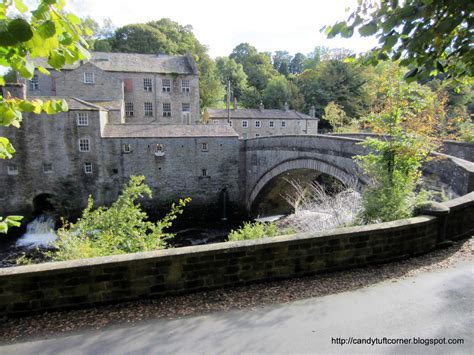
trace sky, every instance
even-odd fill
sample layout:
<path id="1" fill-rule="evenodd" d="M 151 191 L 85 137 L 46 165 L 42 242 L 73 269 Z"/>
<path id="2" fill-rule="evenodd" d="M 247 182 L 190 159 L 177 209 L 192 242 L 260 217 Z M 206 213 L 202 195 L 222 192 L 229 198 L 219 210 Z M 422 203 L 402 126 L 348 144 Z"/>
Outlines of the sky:
<path id="1" fill-rule="evenodd" d="M 376 43 L 376 38 L 362 38 L 355 36 L 350 39 L 337 38 L 329 40 L 320 31 L 321 27 L 332 24 L 339 20 L 345 20 L 349 13 L 344 10 L 348 8 L 355 8 L 357 0 L 243 0 L 235 1 L 203 0 L 93 0 L 68 0 L 67 10 L 81 17 L 90 16 L 100 23 L 105 18 L 110 18 L 117 27 L 133 23 L 141 23 L 162 18 L 168 18 L 183 25 L 191 25 L 198 40 L 209 48 L 209 54 L 213 57 L 229 55 L 234 47 L 243 42 L 248 42 L 260 51 L 286 50 L 292 54 L 299 52 L 306 54 L 312 51 L 316 45 L 337 48 L 347 48 L 359 53 L 373 48 Z"/>

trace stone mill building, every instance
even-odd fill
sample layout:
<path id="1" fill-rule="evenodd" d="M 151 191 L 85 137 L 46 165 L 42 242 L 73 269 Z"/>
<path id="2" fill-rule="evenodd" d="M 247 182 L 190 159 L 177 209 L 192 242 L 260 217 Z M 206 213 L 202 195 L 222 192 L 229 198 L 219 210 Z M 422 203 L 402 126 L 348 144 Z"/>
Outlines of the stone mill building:
<path id="1" fill-rule="evenodd" d="M 223 203 L 233 204 L 238 200 L 239 142 L 237 133 L 228 125 L 209 125 L 197 124 L 200 118 L 199 95 L 199 78 L 195 62 L 191 56 L 180 56 L 110 53 L 94 53 L 90 62 L 65 67 L 62 71 L 51 70 L 50 77 L 37 72 L 32 80 L 3 87 L 4 94 L 32 99 L 66 99 L 70 111 L 49 116 L 24 114 L 22 128 L 0 128 L 0 135 L 8 137 L 17 151 L 12 160 L 0 160 L 0 215 L 11 213 L 33 214 L 53 196 L 71 200 L 77 196 L 77 205 L 84 206 L 88 195 L 92 193 L 98 204 L 108 204 L 115 200 L 130 175 L 144 175 L 154 194 L 154 198 L 149 207 L 155 209 L 167 209 L 171 202 L 181 197 L 190 197 L 194 200 L 188 208 L 213 214 L 220 212 Z M 50 69 L 46 62 L 36 63 Z"/>

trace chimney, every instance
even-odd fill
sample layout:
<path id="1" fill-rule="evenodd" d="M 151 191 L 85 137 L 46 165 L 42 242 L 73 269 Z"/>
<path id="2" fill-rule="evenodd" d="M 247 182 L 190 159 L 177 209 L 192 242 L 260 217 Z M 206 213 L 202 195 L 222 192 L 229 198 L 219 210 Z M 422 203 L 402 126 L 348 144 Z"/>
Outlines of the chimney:
<path id="1" fill-rule="evenodd" d="M 314 105 L 312 106 L 311 107 L 309 111 L 309 115 L 313 118 L 315 118 L 315 107 Z"/>
<path id="2" fill-rule="evenodd" d="M 289 111 L 289 106 L 287 102 L 285 102 L 284 106 L 284 110 L 285 112 Z"/>
<path id="3" fill-rule="evenodd" d="M 234 110 L 238 110 L 238 102 L 236 97 L 234 97 Z"/>
<path id="4" fill-rule="evenodd" d="M 262 112 L 264 110 L 264 106 L 262 102 L 260 102 L 259 106 L 259 110 Z"/>
<path id="5" fill-rule="evenodd" d="M 25 100 L 26 98 L 26 85 L 23 83 L 18 82 L 16 83 L 5 83 L 5 84 L 2 88 L 4 98 L 9 98 L 7 97 L 22 99 L 20 100 Z"/>

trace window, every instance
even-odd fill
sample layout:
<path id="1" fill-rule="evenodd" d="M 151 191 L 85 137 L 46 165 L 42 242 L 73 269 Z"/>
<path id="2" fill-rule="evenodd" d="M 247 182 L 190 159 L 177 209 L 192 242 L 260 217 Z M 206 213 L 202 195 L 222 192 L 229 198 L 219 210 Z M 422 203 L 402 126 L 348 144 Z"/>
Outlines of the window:
<path id="1" fill-rule="evenodd" d="M 286 121 L 282 121 L 281 123 L 281 127 L 286 127 Z"/>
<path id="2" fill-rule="evenodd" d="M 184 93 L 189 93 L 190 91 L 190 81 L 188 80 L 182 80 L 181 83 L 181 91 Z"/>
<path id="3" fill-rule="evenodd" d="M 171 80 L 167 79 L 163 79 L 162 82 L 162 91 L 165 92 L 170 92 L 171 90 Z"/>
<path id="4" fill-rule="evenodd" d="M 32 79 L 30 80 L 29 81 L 29 89 L 33 91 L 34 90 L 38 90 L 39 88 L 39 86 L 38 75 L 34 75 Z"/>
<path id="5" fill-rule="evenodd" d="M 256 128 L 260 128 L 261 126 L 261 122 L 257 120 L 256 122 L 255 120 L 255 126 Z"/>
<path id="6" fill-rule="evenodd" d="M 164 147 L 163 144 L 156 144 L 156 148 L 155 146 L 156 152 L 162 152 L 164 151 Z"/>
<path id="7" fill-rule="evenodd" d="M 18 167 L 15 165 L 8 165 L 7 170 L 7 174 L 10 175 L 18 175 Z"/>
<path id="8" fill-rule="evenodd" d="M 95 82 L 95 77 L 94 73 L 89 72 L 85 72 L 84 75 L 84 83 L 87 84 L 94 84 Z"/>
<path id="9" fill-rule="evenodd" d="M 269 121 L 269 126 L 270 128 L 274 128 L 274 121 Z"/>
<path id="10" fill-rule="evenodd" d="M 169 103 L 163 103 L 163 117 L 171 117 L 171 104 Z"/>
<path id="11" fill-rule="evenodd" d="M 201 150 L 204 151 L 208 151 L 208 144 L 207 142 L 203 142 L 202 144 L 201 142 Z"/>
<path id="12" fill-rule="evenodd" d="M 123 144 L 123 152 L 126 153 L 130 153 L 131 151 L 131 145 L 129 144 Z"/>
<path id="13" fill-rule="evenodd" d="M 202 169 L 202 176 L 204 177 L 208 176 L 207 173 L 207 169 Z"/>
<path id="14" fill-rule="evenodd" d="M 80 113 L 76 113 L 76 118 L 78 127 L 79 126 L 88 126 L 89 123 L 88 118 L 88 113 L 86 112 L 78 112 Z"/>
<path id="15" fill-rule="evenodd" d="M 128 103 L 125 103 L 125 113 L 126 117 L 133 117 L 134 115 L 134 104 L 130 102 L 126 102 Z"/>
<path id="16" fill-rule="evenodd" d="M 232 121 L 230 119 L 229 124 L 232 128 Z"/>
<path id="17" fill-rule="evenodd" d="M 48 173 L 52 173 L 53 169 L 52 167 L 52 163 L 44 163 L 43 166 L 43 173 L 47 174 Z"/>
<path id="18" fill-rule="evenodd" d="M 90 150 L 90 143 L 89 139 L 85 138 L 81 138 L 80 140 L 79 138 L 79 151 L 82 152 L 89 152 Z"/>
<path id="19" fill-rule="evenodd" d="M 248 121 L 244 120 L 242 122 L 242 126 L 243 128 L 247 128 L 248 126 Z"/>
<path id="20" fill-rule="evenodd" d="M 145 117 L 153 117 L 153 104 L 150 102 L 145 102 L 144 105 L 144 109 Z"/>
<path id="21" fill-rule="evenodd" d="M 84 172 L 87 174 L 92 174 L 93 170 L 92 167 L 92 163 L 88 162 L 87 162 L 85 163 L 84 164 Z"/>
<path id="22" fill-rule="evenodd" d="M 144 78 L 143 80 L 144 86 L 144 91 L 148 92 L 152 92 L 153 91 L 152 88 L 152 79 L 148 78 Z"/>
<path id="23" fill-rule="evenodd" d="M 260 137 L 260 134 L 258 133 L 256 133 L 255 137 Z"/>
<path id="24" fill-rule="evenodd" d="M 182 112 L 190 112 L 190 104 L 188 103 L 182 103 Z"/>

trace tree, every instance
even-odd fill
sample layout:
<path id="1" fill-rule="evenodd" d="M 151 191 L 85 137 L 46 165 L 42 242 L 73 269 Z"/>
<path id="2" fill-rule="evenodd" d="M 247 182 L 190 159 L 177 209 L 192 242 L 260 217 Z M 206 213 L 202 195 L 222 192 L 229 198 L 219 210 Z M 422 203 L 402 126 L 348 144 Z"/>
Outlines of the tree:
<path id="1" fill-rule="evenodd" d="M 336 133 L 338 129 L 339 128 L 348 123 L 347 116 L 343 109 L 337 104 L 335 102 L 331 101 L 327 105 L 324 110 L 324 114 L 321 118 L 329 122 L 333 128 Z"/>
<path id="2" fill-rule="evenodd" d="M 366 59 L 367 63 L 377 64 L 379 60 L 400 60 L 401 66 L 407 66 L 411 69 L 406 73 L 405 78 L 410 81 L 435 76 L 439 73 L 445 73 L 447 77 L 457 79 L 474 75 L 474 49 L 472 45 L 472 39 L 474 35 L 474 23 L 472 16 L 474 9 L 474 2 L 462 0 L 407 0 L 402 2 L 397 0 L 384 0 L 380 1 L 362 0 L 346 21 L 342 21 L 326 28 L 328 39 L 340 35 L 346 38 L 352 37 L 356 28 L 362 36 L 376 35 L 379 39 L 379 45 L 370 52 Z"/>
<path id="3" fill-rule="evenodd" d="M 46 57 L 50 65 L 55 69 L 60 69 L 67 64 L 72 64 L 78 60 L 88 60 L 91 56 L 87 50 L 88 45 L 83 36 L 90 35 L 91 31 L 83 27 L 79 18 L 64 11 L 64 0 L 41 0 L 35 10 L 30 12 L 30 16 L 20 17 L 14 15 L 15 11 L 25 15 L 28 9 L 22 0 L 11 1 L 3 0 L 0 4 L 0 65 L 13 70 L 26 79 L 31 79 L 35 72 L 34 58 Z M 26 100 L 10 97 L 8 93 L 0 98 L 0 126 L 7 126 L 20 127 L 23 112 L 54 114 L 58 112 L 68 110 L 66 102 L 62 100 Z M 0 137 L 0 159 L 11 159 L 15 150 L 6 137 Z M 4 218 L 0 216 L 0 233 L 6 233 L 9 226 L 19 226 L 21 217 L 14 216 Z M 42 74 L 50 74 L 45 68 L 41 66 L 37 68 Z M 6 84 L 3 74 L 0 78 L 0 85 Z"/>
<path id="4" fill-rule="evenodd" d="M 289 66 L 289 72 L 293 74 L 300 74 L 304 69 L 304 64 L 307 59 L 305 55 L 301 53 L 296 53 L 294 57 L 292 59 Z"/>
<path id="5" fill-rule="evenodd" d="M 90 17 L 85 18 L 81 19 L 81 22 L 88 28 L 92 31 L 91 35 L 85 37 L 91 49 L 97 51 L 108 52 L 112 51 L 112 46 L 111 41 L 115 33 L 115 27 L 110 19 L 104 19 L 101 26 L 97 21 Z"/>
<path id="6" fill-rule="evenodd" d="M 287 51 L 276 51 L 272 57 L 273 62 L 273 66 L 278 72 L 286 77 L 287 77 L 289 73 L 289 69 L 292 58 Z"/>
<path id="7" fill-rule="evenodd" d="M 317 116 L 321 117 L 324 112 L 324 108 L 332 101 L 341 106 L 349 117 L 354 118 L 358 118 L 366 113 L 367 103 L 367 99 L 364 87 L 365 80 L 360 70 L 353 64 L 335 60 L 328 60 L 322 62 L 311 70 L 306 70 L 296 78 L 296 82 L 298 87 L 304 98 L 306 110 L 309 110 L 310 106 L 315 106 Z"/>
<path id="8" fill-rule="evenodd" d="M 274 108 L 281 109 L 285 103 L 289 103 L 291 100 L 291 93 L 288 82 L 284 76 L 280 75 L 271 79 L 263 92 L 263 102 L 266 108 Z"/>
<path id="9" fill-rule="evenodd" d="M 230 80 L 234 95 L 239 100 L 243 91 L 247 86 L 247 76 L 244 71 L 242 65 L 235 62 L 235 60 L 227 57 L 220 57 L 216 59 L 216 64 L 219 74 L 221 82 L 225 87 Z"/>

